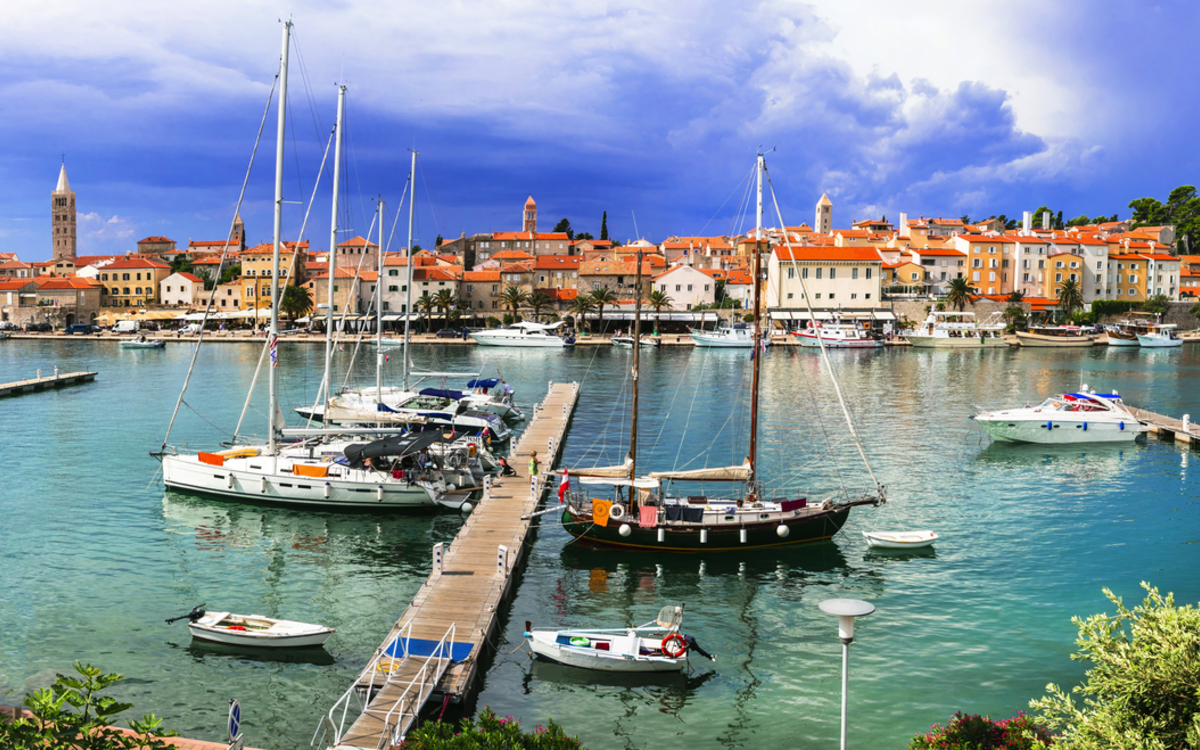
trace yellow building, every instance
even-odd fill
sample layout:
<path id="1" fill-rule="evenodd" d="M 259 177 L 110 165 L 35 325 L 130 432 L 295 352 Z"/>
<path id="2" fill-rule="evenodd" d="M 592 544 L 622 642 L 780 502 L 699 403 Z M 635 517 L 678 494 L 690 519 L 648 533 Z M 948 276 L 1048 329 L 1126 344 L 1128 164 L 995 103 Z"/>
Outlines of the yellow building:
<path id="1" fill-rule="evenodd" d="M 1081 295 L 1083 291 L 1082 275 L 1085 269 L 1085 259 L 1080 255 L 1072 253 L 1059 253 L 1048 257 L 1046 263 L 1047 267 L 1040 296 L 1053 300 L 1057 300 L 1059 296 L 1059 291 L 1065 281 L 1073 281 L 1078 285 Z"/>
<path id="2" fill-rule="evenodd" d="M 967 254 L 968 268 L 968 277 L 972 286 L 976 287 L 983 295 L 1007 295 L 1013 291 L 1015 274 L 1016 242 L 1014 238 L 1003 235 L 987 235 L 966 234 L 953 237 L 952 242 L 956 249 Z"/>
<path id="3" fill-rule="evenodd" d="M 248 310 L 269 308 L 271 304 L 271 281 L 273 269 L 273 244 L 265 243 L 248 249 L 240 254 L 241 269 L 242 309 Z M 308 241 L 299 243 L 301 259 L 295 260 L 296 243 L 282 243 L 280 250 L 280 271 L 281 285 L 290 284 L 294 285 L 302 283 L 308 247 Z"/>
<path id="4" fill-rule="evenodd" d="M 96 276 L 102 285 L 101 306 L 106 307 L 142 307 L 157 304 L 159 300 L 159 283 L 173 273 L 170 266 L 160 261 L 130 256 L 100 267 Z"/>
<path id="5" fill-rule="evenodd" d="M 1109 254 L 1108 259 L 1108 271 L 1111 281 L 1108 287 L 1112 299 L 1128 301 L 1143 301 L 1147 299 L 1146 288 L 1150 261 L 1144 256 L 1137 254 Z"/>

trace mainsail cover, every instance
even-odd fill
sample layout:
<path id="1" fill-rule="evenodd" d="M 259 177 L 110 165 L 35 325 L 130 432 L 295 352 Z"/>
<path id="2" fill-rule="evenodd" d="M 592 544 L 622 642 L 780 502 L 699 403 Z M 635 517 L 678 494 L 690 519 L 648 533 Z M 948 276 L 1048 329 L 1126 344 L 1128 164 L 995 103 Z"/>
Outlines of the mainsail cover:
<path id="1" fill-rule="evenodd" d="M 632 474 L 633 462 L 632 457 L 627 455 L 624 463 L 620 465 L 586 468 L 570 469 L 570 475 L 580 477 L 608 477 L 631 478 Z"/>
<path id="2" fill-rule="evenodd" d="M 734 481 L 748 481 L 751 476 L 751 467 L 748 457 L 741 466 L 715 467 L 677 471 L 651 472 L 649 476 L 658 479 L 685 480 Z"/>

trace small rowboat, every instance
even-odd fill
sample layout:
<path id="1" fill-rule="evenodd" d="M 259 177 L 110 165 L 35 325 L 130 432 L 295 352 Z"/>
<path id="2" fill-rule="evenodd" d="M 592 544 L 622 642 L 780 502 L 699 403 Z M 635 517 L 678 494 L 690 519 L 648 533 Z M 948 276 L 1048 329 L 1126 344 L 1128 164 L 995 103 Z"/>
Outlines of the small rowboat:
<path id="1" fill-rule="evenodd" d="M 929 530 L 920 530 L 918 531 L 874 532 L 863 532 L 869 547 L 887 549 L 917 549 L 931 546 L 940 536 Z"/>
<path id="2" fill-rule="evenodd" d="M 715 662 L 715 657 L 702 649 L 692 637 L 679 633 L 683 609 L 682 605 L 662 607 L 656 620 L 638 627 L 610 629 L 532 629 L 527 621 L 525 635 L 530 641 L 532 652 L 536 657 L 571 666 L 610 672 L 679 672 L 686 666 L 689 651 L 695 651 Z"/>
<path id="3" fill-rule="evenodd" d="M 195 639 L 230 645 L 263 648 L 297 648 L 322 646 L 336 630 L 321 625 L 271 618 L 259 615 L 242 615 L 225 612 L 208 612 L 198 607 L 182 617 L 167 619 L 168 623 L 181 619 L 189 619 L 189 631 Z"/>

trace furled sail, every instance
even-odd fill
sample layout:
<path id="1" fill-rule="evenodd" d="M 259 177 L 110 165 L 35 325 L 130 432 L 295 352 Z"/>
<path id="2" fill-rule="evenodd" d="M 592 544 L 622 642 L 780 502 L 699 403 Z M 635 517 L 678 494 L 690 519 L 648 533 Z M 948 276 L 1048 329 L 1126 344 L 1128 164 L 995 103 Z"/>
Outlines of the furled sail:
<path id="1" fill-rule="evenodd" d="M 613 477 L 630 478 L 632 474 L 633 458 L 627 455 L 624 463 L 620 465 L 586 468 L 570 469 L 570 475 L 580 477 Z"/>
<path id="2" fill-rule="evenodd" d="M 751 476 L 751 465 L 748 458 L 741 466 L 714 467 L 690 470 L 674 471 L 652 472 L 648 476 L 659 479 L 684 480 L 733 481 L 748 481 Z"/>

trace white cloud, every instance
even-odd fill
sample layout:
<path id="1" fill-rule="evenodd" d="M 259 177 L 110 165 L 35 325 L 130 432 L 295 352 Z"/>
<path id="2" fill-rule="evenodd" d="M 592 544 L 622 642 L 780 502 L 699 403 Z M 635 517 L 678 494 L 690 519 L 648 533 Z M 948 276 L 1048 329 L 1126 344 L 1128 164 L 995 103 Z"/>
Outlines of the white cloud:
<path id="1" fill-rule="evenodd" d="M 115 215 L 106 218 L 95 212 L 77 214 L 77 231 L 81 252 L 91 246 L 96 246 L 115 241 L 130 240 L 138 229 L 129 217 L 123 217 Z"/>

